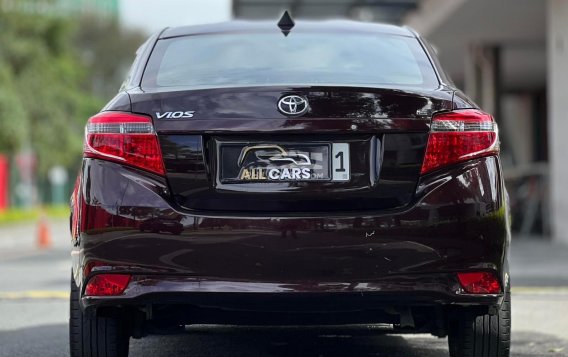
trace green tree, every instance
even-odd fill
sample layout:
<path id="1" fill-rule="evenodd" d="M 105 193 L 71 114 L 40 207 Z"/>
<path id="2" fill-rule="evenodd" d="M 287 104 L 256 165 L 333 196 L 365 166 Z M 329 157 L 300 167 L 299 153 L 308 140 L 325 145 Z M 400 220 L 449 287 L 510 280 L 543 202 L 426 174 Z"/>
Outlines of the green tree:
<path id="1" fill-rule="evenodd" d="M 116 19 L 100 18 L 88 16 L 81 19 L 81 24 L 77 29 L 74 42 L 76 47 L 80 51 L 83 61 L 90 70 L 88 74 L 92 92 L 106 98 L 114 96 L 119 88 L 130 67 L 138 48 L 144 41 L 146 37 L 143 33 L 125 28 L 120 26 Z"/>
<path id="2" fill-rule="evenodd" d="M 80 162 L 84 126 L 87 118 L 97 112 L 117 91 L 124 75 L 134 56 L 135 49 L 141 44 L 142 36 L 137 33 L 122 30 L 114 20 L 87 18 L 74 19 L 54 16 L 42 16 L 18 13 L 0 13 L 0 152 L 12 154 L 20 150 L 32 150 L 37 154 L 39 175 L 44 177 L 48 169 L 55 165 L 62 165 L 72 169 Z"/>
<path id="3" fill-rule="evenodd" d="M 7 66 L 0 62 L 0 148 L 0 152 L 13 152 L 20 148 L 26 137 L 29 130 L 29 119 L 25 107 L 17 93 L 12 73 L 8 70 Z"/>

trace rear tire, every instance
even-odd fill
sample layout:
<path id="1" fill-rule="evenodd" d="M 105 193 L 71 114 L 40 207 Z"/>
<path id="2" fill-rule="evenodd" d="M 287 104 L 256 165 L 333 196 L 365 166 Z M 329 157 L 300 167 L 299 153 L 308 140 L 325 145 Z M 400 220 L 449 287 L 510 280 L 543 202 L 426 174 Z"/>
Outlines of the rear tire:
<path id="1" fill-rule="evenodd" d="M 464 310 L 460 315 L 458 320 L 451 323 L 448 337 L 450 357 L 509 357 L 510 353 L 511 309 L 510 292 L 506 292 L 503 302 L 496 316 L 487 314 L 479 315 L 470 310 Z"/>
<path id="2" fill-rule="evenodd" d="M 79 299 L 80 299 L 80 292 L 72 277 L 71 280 L 70 308 L 69 329 L 70 357 L 127 357 L 129 346 L 129 336 L 122 320 L 116 317 L 88 317 L 81 311 Z"/>

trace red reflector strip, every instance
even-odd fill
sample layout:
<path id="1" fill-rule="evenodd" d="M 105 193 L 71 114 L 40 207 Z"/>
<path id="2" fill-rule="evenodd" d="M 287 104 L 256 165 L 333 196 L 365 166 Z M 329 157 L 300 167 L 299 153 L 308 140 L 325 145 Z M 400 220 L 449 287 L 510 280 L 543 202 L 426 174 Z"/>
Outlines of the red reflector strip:
<path id="1" fill-rule="evenodd" d="M 486 150 L 492 146 L 496 139 L 497 134 L 493 132 L 433 132 L 430 135 L 422 169 L 422 174 L 432 171 L 437 168 L 460 162 L 478 157 L 494 154 L 495 151 Z"/>
<path id="2" fill-rule="evenodd" d="M 462 273 L 458 273 L 458 279 L 462 287 L 467 293 L 474 294 L 497 294 L 501 292 L 501 286 L 498 280 L 494 274 L 489 272 L 466 272 Z"/>
<path id="3" fill-rule="evenodd" d="M 85 289 L 85 296 L 114 296 L 121 295 L 129 284 L 131 276 L 124 274 L 98 274 L 93 277 L 89 280 Z"/>

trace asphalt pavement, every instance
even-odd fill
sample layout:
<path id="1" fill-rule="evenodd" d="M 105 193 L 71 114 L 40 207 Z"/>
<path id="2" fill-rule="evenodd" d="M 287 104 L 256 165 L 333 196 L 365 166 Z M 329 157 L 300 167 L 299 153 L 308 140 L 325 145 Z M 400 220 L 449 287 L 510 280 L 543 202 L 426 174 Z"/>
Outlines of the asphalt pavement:
<path id="1" fill-rule="evenodd" d="M 67 328 L 70 263 L 67 221 L 51 221 L 50 228 L 54 243 L 50 249 L 40 250 L 35 245 L 36 226 L 27 224 L 0 227 L 0 357 L 35 356 L 68 356 Z M 248 327 L 199 325 L 188 328 L 182 335 L 154 336 L 139 340 L 131 340 L 131 356 L 149 357 L 176 356 L 377 356 L 448 356 L 447 341 L 426 335 L 385 335 L 380 328 L 368 326 L 329 327 Z M 537 239 L 514 239 L 511 252 L 511 273 L 513 286 L 512 335 L 512 355 L 516 357 L 527 356 L 568 356 L 568 247 Z"/>

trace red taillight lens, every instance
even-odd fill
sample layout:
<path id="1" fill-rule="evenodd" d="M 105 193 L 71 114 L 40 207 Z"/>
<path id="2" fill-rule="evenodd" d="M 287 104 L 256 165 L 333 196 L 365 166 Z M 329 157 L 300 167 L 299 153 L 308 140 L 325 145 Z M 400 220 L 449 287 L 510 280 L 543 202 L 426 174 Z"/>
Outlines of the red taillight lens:
<path id="1" fill-rule="evenodd" d="M 103 112 L 89 119 L 86 128 L 86 135 L 84 153 L 85 157 L 104 159 L 122 163 L 152 172 L 161 175 L 165 174 L 159 143 L 150 118 L 145 116 L 119 112 Z"/>
<path id="2" fill-rule="evenodd" d="M 91 278 L 88 282 L 85 289 L 85 295 L 90 296 L 112 296 L 121 295 L 124 291 L 128 285 L 130 281 L 130 275 L 120 274 L 98 274 Z"/>
<path id="3" fill-rule="evenodd" d="M 490 115 L 478 110 L 468 109 L 438 114 L 434 116 L 431 126 L 431 131 L 428 141 L 421 174 L 425 174 L 445 166 L 484 156 L 494 155 L 499 152 L 497 126 L 493 119 Z"/>
<path id="4" fill-rule="evenodd" d="M 460 283 L 463 288 L 467 293 L 476 294 L 497 294 L 501 292 L 501 286 L 498 280 L 494 274 L 489 272 L 465 272 L 463 273 L 458 273 L 458 279 Z"/>

